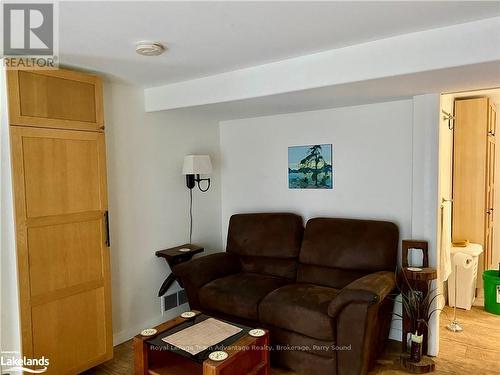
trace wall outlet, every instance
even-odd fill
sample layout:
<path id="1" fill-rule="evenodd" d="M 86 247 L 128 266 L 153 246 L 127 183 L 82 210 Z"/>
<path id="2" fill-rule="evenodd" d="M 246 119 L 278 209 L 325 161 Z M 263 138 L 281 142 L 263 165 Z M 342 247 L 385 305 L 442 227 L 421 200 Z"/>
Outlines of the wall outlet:
<path id="1" fill-rule="evenodd" d="M 164 296 L 164 311 L 167 311 L 172 309 L 178 306 L 178 304 L 177 293 L 172 293 L 174 294 L 171 294 Z"/>
<path id="2" fill-rule="evenodd" d="M 185 290 L 183 289 L 178 292 L 178 304 L 180 305 L 184 305 L 182 304 L 188 303 L 187 295 Z"/>

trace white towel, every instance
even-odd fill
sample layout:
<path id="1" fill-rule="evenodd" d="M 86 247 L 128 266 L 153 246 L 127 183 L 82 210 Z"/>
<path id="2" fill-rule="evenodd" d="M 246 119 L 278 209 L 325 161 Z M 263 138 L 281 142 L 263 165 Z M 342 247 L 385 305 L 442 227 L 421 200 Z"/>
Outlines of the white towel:
<path id="1" fill-rule="evenodd" d="M 441 281 L 446 281 L 450 275 L 452 271 L 451 260 L 451 245 L 452 241 L 451 234 L 451 204 L 443 204 L 441 207 L 441 230 L 440 263 L 440 267 Z"/>

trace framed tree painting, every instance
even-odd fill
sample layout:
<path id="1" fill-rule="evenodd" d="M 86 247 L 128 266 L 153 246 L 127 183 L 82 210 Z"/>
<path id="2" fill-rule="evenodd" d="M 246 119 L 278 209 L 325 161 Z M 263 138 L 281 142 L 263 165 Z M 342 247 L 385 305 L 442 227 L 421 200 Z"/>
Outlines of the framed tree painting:
<path id="1" fill-rule="evenodd" d="M 293 146 L 288 148 L 288 183 L 290 189 L 333 189 L 334 184 L 333 153 L 333 149 L 332 144 L 319 144 L 315 145 Z"/>

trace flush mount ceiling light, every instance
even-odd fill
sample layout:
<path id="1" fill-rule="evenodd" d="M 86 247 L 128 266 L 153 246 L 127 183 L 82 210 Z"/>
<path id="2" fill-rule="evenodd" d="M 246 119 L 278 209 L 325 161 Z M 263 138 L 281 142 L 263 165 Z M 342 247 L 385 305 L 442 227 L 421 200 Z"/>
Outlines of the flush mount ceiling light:
<path id="1" fill-rule="evenodd" d="M 166 49 L 161 43 L 148 41 L 141 41 L 136 44 L 136 53 L 137 53 L 144 56 L 157 56 L 162 54 L 165 50 Z"/>

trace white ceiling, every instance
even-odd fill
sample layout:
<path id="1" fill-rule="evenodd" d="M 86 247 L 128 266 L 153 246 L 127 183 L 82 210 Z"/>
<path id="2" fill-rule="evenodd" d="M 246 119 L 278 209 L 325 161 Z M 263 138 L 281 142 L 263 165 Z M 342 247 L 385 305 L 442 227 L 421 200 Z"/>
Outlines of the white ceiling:
<path id="1" fill-rule="evenodd" d="M 500 2 L 449 2 L 225 2 L 93 2 L 84 1 L 80 2 L 60 2 L 60 56 L 62 65 L 79 67 L 105 74 L 111 78 L 146 87 L 187 80 L 321 51 L 374 40 L 401 34 L 446 26 L 500 15 Z M 170 49 L 160 57 L 143 57 L 135 54 L 134 45 L 137 41 L 150 39 L 164 43 Z"/>

